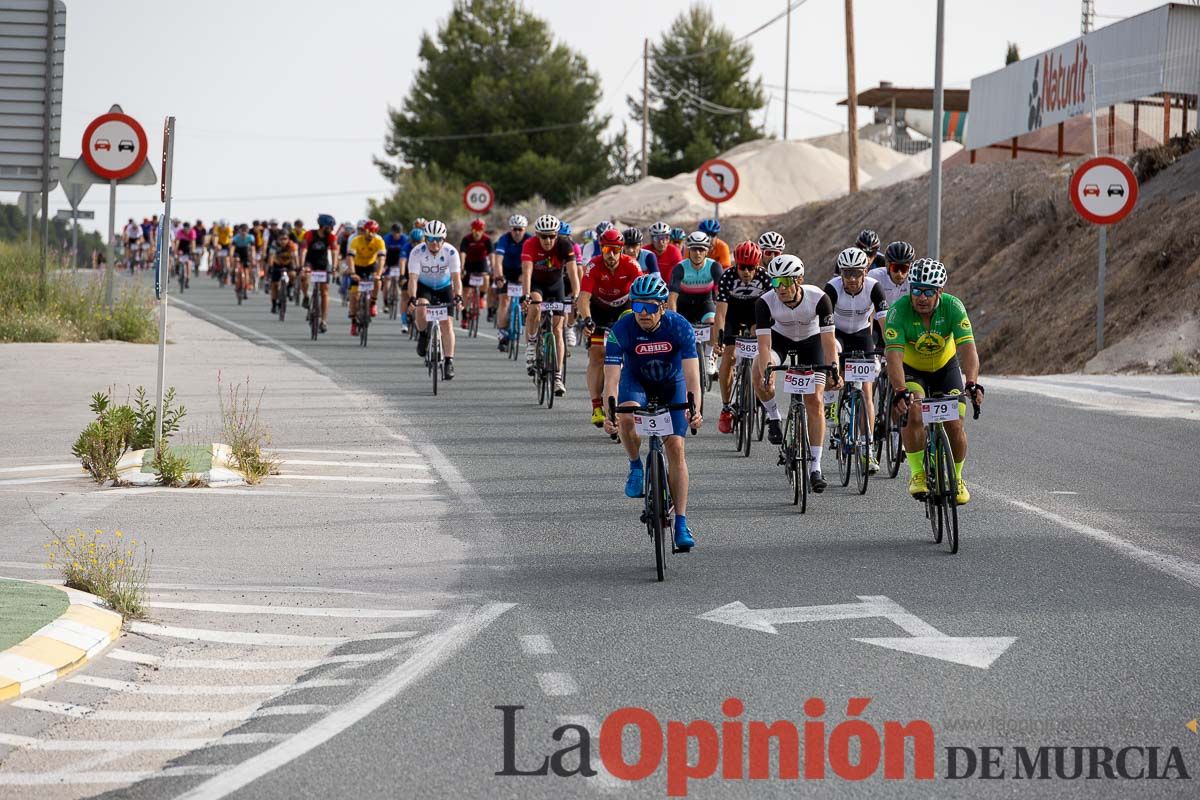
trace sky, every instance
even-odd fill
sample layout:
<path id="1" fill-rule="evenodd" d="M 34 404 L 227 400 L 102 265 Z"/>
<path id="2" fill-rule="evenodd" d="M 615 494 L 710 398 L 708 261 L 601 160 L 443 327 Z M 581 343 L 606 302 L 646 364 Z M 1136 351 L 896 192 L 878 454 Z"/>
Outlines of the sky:
<path id="1" fill-rule="evenodd" d="M 150 161 L 158 170 L 164 117 L 176 116 L 173 216 L 207 222 L 222 215 L 235 222 L 268 217 L 311 220 L 324 211 L 342 219 L 363 216 L 368 198 L 387 196 L 390 187 L 371 161 L 382 153 L 389 106 L 399 107 L 419 66 L 417 51 L 422 30 L 433 33 L 449 14 L 453 0 L 341 0 L 335 3 L 301 0 L 68 0 L 61 157 L 78 158 L 85 126 L 115 103 L 144 126 L 150 145 Z M 602 7 L 570 0 L 525 0 L 526 7 L 548 22 L 557 39 L 583 52 L 604 86 L 602 112 L 613 116 L 613 128 L 628 120 L 634 149 L 640 146 L 640 120 L 629 119 L 624 97 L 639 90 L 643 36 L 660 39 L 689 4 L 686 0 L 606 0 Z M 1002 67 L 1007 42 L 1017 42 L 1024 57 L 1074 38 L 1080 31 L 1080 0 L 946 0 L 945 86 L 968 88 L 971 78 Z M 845 130 L 846 109 L 835 104 L 845 96 L 844 0 L 809 0 L 792 12 L 788 136 L 795 139 Z M 854 0 L 858 91 L 888 80 L 899 86 L 933 86 L 936 0 Z M 786 28 L 782 20 L 749 38 L 755 54 L 753 74 L 762 76 L 770 101 L 755 117 L 774 135 L 782 135 Z M 707 0 L 718 22 L 740 37 L 787 8 L 786 0 Z M 117 188 L 117 223 L 162 212 L 157 186 Z M 1097 26 L 1162 5 L 1158 0 L 1097 0 Z M 93 186 L 80 207 L 95 212 L 92 229 L 107 229 L 107 184 Z M 51 212 L 69 207 L 60 188 L 51 194 Z M 0 199 L 15 203 L 17 195 L 0 193 Z"/>

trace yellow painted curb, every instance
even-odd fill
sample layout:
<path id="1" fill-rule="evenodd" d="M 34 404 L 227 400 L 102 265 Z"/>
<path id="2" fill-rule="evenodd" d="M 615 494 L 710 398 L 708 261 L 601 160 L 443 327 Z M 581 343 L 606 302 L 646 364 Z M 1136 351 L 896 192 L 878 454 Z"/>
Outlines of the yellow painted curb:
<path id="1" fill-rule="evenodd" d="M 0 701 L 7 700 L 44 685 L 77 668 L 106 649 L 120 634 L 122 622 L 121 615 L 102 607 L 101 601 L 95 595 L 55 586 L 69 595 L 70 605 L 62 615 L 37 631 L 25 640 L 0 653 Z"/>

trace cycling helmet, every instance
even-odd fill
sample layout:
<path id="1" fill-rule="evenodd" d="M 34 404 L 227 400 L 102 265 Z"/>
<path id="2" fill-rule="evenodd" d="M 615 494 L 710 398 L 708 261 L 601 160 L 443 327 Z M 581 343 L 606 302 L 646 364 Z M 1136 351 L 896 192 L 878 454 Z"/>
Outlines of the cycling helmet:
<path id="1" fill-rule="evenodd" d="M 773 259 L 765 268 L 768 277 L 773 278 L 790 277 L 803 280 L 805 268 L 803 262 L 799 257 L 789 254 L 781 254 Z"/>
<path id="2" fill-rule="evenodd" d="M 565 221 L 560 221 L 558 232 L 561 235 L 566 236 L 570 236 L 572 233 L 572 227 L 570 223 Z"/>
<path id="3" fill-rule="evenodd" d="M 398 234 L 403 232 L 402 226 L 398 223 L 391 223 L 390 229 L 392 233 Z"/>
<path id="4" fill-rule="evenodd" d="M 864 251 L 858 247 L 852 247 L 842 250 L 839 254 L 835 263 L 838 271 L 849 269 L 860 269 L 865 271 L 868 267 L 870 263 L 870 259 Z"/>
<path id="5" fill-rule="evenodd" d="M 546 214 L 537 218 L 534 224 L 535 231 L 539 234 L 557 234 L 560 226 L 560 222 L 558 218 L 550 214 Z"/>
<path id="6" fill-rule="evenodd" d="M 909 276 L 910 284 L 916 286 L 944 288 L 947 278 L 947 270 L 943 263 L 929 258 L 922 258 L 913 264 Z"/>
<path id="7" fill-rule="evenodd" d="M 515 214 L 509 217 L 508 223 L 511 228 L 519 228 L 523 229 L 528 227 L 528 219 L 524 216 L 519 214 Z"/>
<path id="8" fill-rule="evenodd" d="M 721 228 L 719 221 L 714 218 L 708 218 L 700 221 L 698 228 L 700 231 L 711 236 L 720 232 Z"/>
<path id="9" fill-rule="evenodd" d="M 422 217 L 419 217 L 414 220 L 413 225 L 414 228 L 424 228 L 428 223 L 426 219 Z"/>
<path id="10" fill-rule="evenodd" d="M 379 224 L 375 220 L 369 219 L 364 222 L 363 227 L 367 232 L 373 234 L 378 232 L 379 228 Z"/>
<path id="11" fill-rule="evenodd" d="M 701 231 L 695 231 L 687 236 L 686 241 L 686 245 L 687 249 L 711 249 L 712 244 L 708 235 Z"/>
<path id="12" fill-rule="evenodd" d="M 649 232 L 650 236 L 655 238 L 660 237 L 668 237 L 670 234 L 670 227 L 664 222 L 660 221 L 652 224 L 649 228 Z"/>
<path id="13" fill-rule="evenodd" d="M 686 235 L 684 229 L 677 227 L 671 229 L 670 234 L 671 241 L 680 242 L 684 240 Z"/>
<path id="14" fill-rule="evenodd" d="M 643 241 L 643 235 L 641 230 L 635 227 L 631 227 L 624 230 L 622 235 L 625 247 L 633 247 L 640 246 Z"/>
<path id="15" fill-rule="evenodd" d="M 880 245 L 880 240 L 875 231 L 869 229 L 865 229 L 860 232 L 856 241 L 856 246 L 864 250 L 872 252 L 876 251 Z"/>
<path id="16" fill-rule="evenodd" d="M 336 224 L 336 220 L 332 215 L 326 214 L 320 214 L 318 217 L 318 227 L 332 227 Z M 224 226 L 228 224 L 223 219 L 220 224 Z"/>
<path id="17" fill-rule="evenodd" d="M 292 228 L 292 224 L 288 221 L 284 221 L 282 224 L 282 230 L 291 232 Z"/>
<path id="18" fill-rule="evenodd" d="M 776 231 L 767 231 L 760 236 L 757 243 L 761 249 L 777 251 L 781 253 L 785 248 L 786 243 L 784 237 Z"/>
<path id="19" fill-rule="evenodd" d="M 624 240 L 621 234 L 615 228 L 611 227 L 601 233 L 598 239 L 600 246 L 620 246 L 624 244 Z"/>
<path id="20" fill-rule="evenodd" d="M 424 240 L 425 233 L 423 229 L 417 228 L 410 232 L 410 238 L 413 243 L 421 242 Z"/>
<path id="21" fill-rule="evenodd" d="M 594 241 L 596 237 L 594 230 L 589 228 L 584 230 L 583 235 L 583 239 L 585 243 L 590 243 Z"/>
<path id="22" fill-rule="evenodd" d="M 481 231 L 485 230 L 486 226 L 484 220 L 480 218 L 475 218 L 470 224 L 471 230 L 476 231 Z"/>
<path id="23" fill-rule="evenodd" d="M 758 266 L 762 258 L 762 251 L 758 244 L 752 241 L 748 240 L 738 244 L 734 251 L 734 263 L 741 265 L 749 265 Z"/>
<path id="24" fill-rule="evenodd" d="M 269 224 L 272 226 L 278 226 L 278 220 L 274 218 L 271 218 Z"/>
<path id="25" fill-rule="evenodd" d="M 631 285 L 629 293 L 632 300 L 651 300 L 662 302 L 667 300 L 669 293 L 668 287 L 659 275 L 653 273 L 640 276 Z"/>
<path id="26" fill-rule="evenodd" d="M 444 239 L 447 234 L 447 228 L 443 222 L 436 220 L 431 220 L 426 224 L 425 233 L 429 238 L 437 238 Z"/>
<path id="27" fill-rule="evenodd" d="M 913 246 L 909 243 L 901 241 L 896 241 L 888 245 L 885 252 L 886 258 L 889 263 L 900 264 L 911 264 L 915 257 L 915 252 Z"/>
<path id="28" fill-rule="evenodd" d="M 605 220 L 596 224 L 594 229 L 597 235 L 598 236 L 602 235 L 606 230 L 613 229 L 616 227 L 613 223 L 607 220 Z"/>

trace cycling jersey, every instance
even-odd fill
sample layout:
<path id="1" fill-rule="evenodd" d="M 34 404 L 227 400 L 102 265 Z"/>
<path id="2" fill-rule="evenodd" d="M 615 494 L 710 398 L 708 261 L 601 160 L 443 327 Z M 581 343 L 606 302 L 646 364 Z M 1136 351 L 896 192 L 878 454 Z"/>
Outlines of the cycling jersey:
<path id="1" fill-rule="evenodd" d="M 581 282 L 581 291 L 589 293 L 593 301 L 609 307 L 623 307 L 629 303 L 629 289 L 635 279 L 642 274 L 637 262 L 629 256 L 622 254 L 615 269 L 610 269 L 605 265 L 601 256 L 597 256 L 590 262 Z"/>
<path id="2" fill-rule="evenodd" d="M 175 238 L 179 248 L 179 252 L 185 254 L 190 254 L 196 238 L 195 230 L 189 229 L 184 229 L 180 228 L 175 234 Z"/>
<path id="3" fill-rule="evenodd" d="M 348 244 L 347 251 L 353 258 L 353 266 L 357 269 L 365 269 L 374 265 L 379 255 L 386 252 L 386 245 L 382 237 L 375 234 L 364 234 L 355 235 Z"/>
<path id="4" fill-rule="evenodd" d="M 245 233 L 240 233 L 233 236 L 231 240 L 233 246 L 240 250 L 248 251 L 255 243 L 255 239 L 251 234 Z"/>
<path id="5" fill-rule="evenodd" d="M 575 259 L 575 252 L 571 241 L 565 237 L 559 236 L 548 250 L 543 247 L 539 239 L 532 237 L 526 240 L 522 248 L 521 262 L 532 262 L 533 266 L 532 278 L 534 283 L 543 284 L 552 283 L 560 279 L 564 272 L 565 265 Z"/>
<path id="6" fill-rule="evenodd" d="M 662 384 L 672 382 L 683 377 L 682 359 L 697 358 L 695 335 L 691 325 L 683 316 L 671 311 L 664 311 L 658 326 L 652 331 L 642 330 L 634 315 L 627 315 L 619 319 L 611 328 L 606 342 L 605 365 L 621 365 L 623 379 L 626 374 L 644 384 Z"/>
<path id="7" fill-rule="evenodd" d="M 845 288 L 843 278 L 837 275 L 825 285 L 825 292 L 833 304 L 835 326 L 838 331 L 845 333 L 854 333 L 870 329 L 873 319 L 882 319 L 886 317 L 888 306 L 881 286 L 872 278 L 866 277 L 862 288 L 857 294 L 851 295 Z"/>
<path id="8" fill-rule="evenodd" d="M 487 271 L 488 265 L 488 257 L 493 251 L 491 239 L 485 235 L 476 240 L 469 234 L 464 236 L 459 250 L 462 258 L 464 268 L 468 271 L 481 272 Z"/>
<path id="9" fill-rule="evenodd" d="M 943 293 L 927 327 L 918 312 L 913 308 L 911 296 L 902 297 L 891 307 L 886 318 L 884 336 L 887 352 L 902 352 L 904 365 L 926 372 L 936 372 L 956 355 L 958 345 L 973 341 L 973 329 L 962 302 L 954 296 Z"/>
<path id="10" fill-rule="evenodd" d="M 294 268 L 295 264 L 296 250 L 294 243 L 286 239 L 282 239 L 272 246 L 269 252 L 269 256 L 270 262 L 273 267 L 279 267 Z"/>
<path id="11" fill-rule="evenodd" d="M 642 272 L 647 274 L 660 272 L 660 270 L 656 255 L 652 250 L 642 249 L 637 253 L 637 260 Z"/>
<path id="12" fill-rule="evenodd" d="M 834 331 L 833 308 L 828 296 L 818 287 L 806 284 L 801 286 L 799 302 L 794 305 L 785 304 L 774 290 L 768 291 L 755 302 L 756 335 L 768 334 L 774 331 L 786 339 L 796 341 L 807 339 L 816 335 Z"/>
<path id="13" fill-rule="evenodd" d="M 144 223 L 140 226 L 142 231 L 142 237 L 149 241 L 155 230 L 155 225 L 152 223 Z"/>
<path id="14" fill-rule="evenodd" d="M 867 274 L 868 279 L 875 279 L 883 290 L 884 296 L 889 306 L 893 305 L 899 298 L 908 294 L 909 284 L 907 277 L 898 285 L 894 283 L 886 266 L 871 269 Z"/>
<path id="15" fill-rule="evenodd" d="M 728 269 L 731 265 L 731 253 L 728 244 L 720 238 L 713 237 L 713 243 L 709 255 L 713 259 L 717 261 L 724 269 Z"/>
<path id="16" fill-rule="evenodd" d="M 771 289 L 770 280 L 765 271 L 760 266 L 749 282 L 744 282 L 737 270 L 731 269 L 723 272 L 717 286 L 717 303 L 727 303 L 723 329 L 725 344 L 731 344 L 740 329 L 752 327 L 755 322 L 755 306 L 757 299 Z"/>
<path id="17" fill-rule="evenodd" d="M 330 267 L 329 255 L 331 251 L 335 250 L 337 245 L 335 235 L 331 232 L 322 236 L 318 230 L 307 231 L 305 238 L 305 264 L 315 271 L 328 271 Z"/>
<path id="18" fill-rule="evenodd" d="M 214 233 L 218 245 L 222 247 L 228 247 L 232 243 L 234 236 L 234 229 L 230 226 L 218 226 L 214 227 Z"/>
<path id="19" fill-rule="evenodd" d="M 501 264 L 506 280 L 514 280 L 520 278 L 522 256 L 524 244 L 534 237 L 526 232 L 520 242 L 513 238 L 511 230 L 499 237 L 495 245 L 494 251 L 501 256 Z"/>
<path id="20" fill-rule="evenodd" d="M 643 249 L 654 253 L 657 262 L 659 273 L 669 275 L 676 264 L 680 263 L 684 258 L 679 248 L 672 244 L 668 243 L 661 254 L 651 247 Z"/>
<path id="21" fill-rule="evenodd" d="M 402 233 L 389 233 L 383 237 L 386 248 L 385 263 L 385 267 L 398 267 L 401 259 L 407 257 L 408 253 L 411 249 L 408 237 Z"/>
<path id="22" fill-rule="evenodd" d="M 706 258 L 701 267 L 696 267 L 690 259 L 679 262 L 673 269 L 668 286 L 670 291 L 681 294 L 680 300 L 688 299 L 695 300 L 710 298 L 714 292 L 723 272 L 719 263 L 711 258 Z"/>
<path id="23" fill-rule="evenodd" d="M 141 239 L 143 235 L 142 227 L 134 223 L 126 226 L 124 230 L 124 235 L 132 241 Z"/>
<path id="24" fill-rule="evenodd" d="M 437 254 L 430 253 L 426 242 L 414 247 L 410 253 L 408 266 L 410 275 L 417 274 L 419 284 L 434 290 L 442 290 L 452 285 L 452 275 L 462 272 L 459 252 L 449 243 L 443 242 Z"/>

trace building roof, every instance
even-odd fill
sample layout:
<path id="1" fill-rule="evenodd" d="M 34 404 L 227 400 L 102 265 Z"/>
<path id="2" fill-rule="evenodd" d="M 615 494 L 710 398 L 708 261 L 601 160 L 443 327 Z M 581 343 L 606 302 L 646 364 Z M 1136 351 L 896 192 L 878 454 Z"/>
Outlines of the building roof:
<path id="1" fill-rule="evenodd" d="M 910 109 L 933 110 L 933 88 L 905 88 L 881 84 L 880 86 L 860 92 L 857 96 L 857 105 L 866 107 L 889 108 L 894 98 L 897 109 Z M 947 89 L 943 90 L 943 99 L 944 111 L 949 112 L 957 111 L 964 112 L 968 111 L 970 90 L 966 89 Z M 847 105 L 844 98 L 838 104 Z"/>

